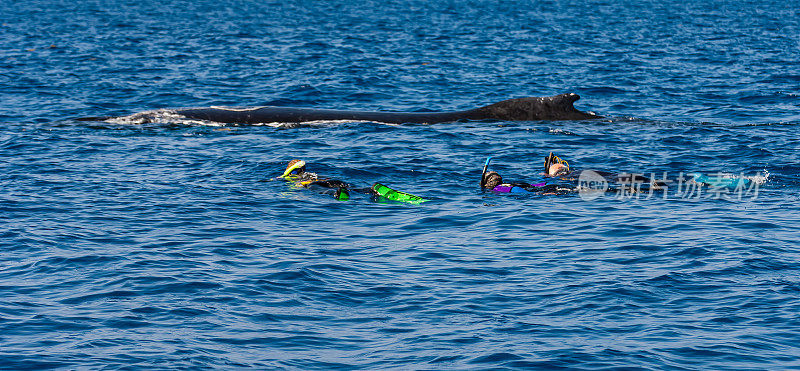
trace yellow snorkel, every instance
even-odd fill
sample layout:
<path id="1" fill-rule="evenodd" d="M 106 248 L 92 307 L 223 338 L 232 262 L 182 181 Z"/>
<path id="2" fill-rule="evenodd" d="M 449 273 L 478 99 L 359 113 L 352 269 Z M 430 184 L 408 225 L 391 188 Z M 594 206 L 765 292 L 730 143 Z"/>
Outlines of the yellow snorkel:
<path id="1" fill-rule="evenodd" d="M 277 178 L 284 178 L 288 180 L 291 177 L 295 177 L 299 174 L 304 172 L 306 163 L 302 160 L 298 160 L 288 166 L 284 173 Z M 298 174 L 293 174 L 296 170 Z"/>

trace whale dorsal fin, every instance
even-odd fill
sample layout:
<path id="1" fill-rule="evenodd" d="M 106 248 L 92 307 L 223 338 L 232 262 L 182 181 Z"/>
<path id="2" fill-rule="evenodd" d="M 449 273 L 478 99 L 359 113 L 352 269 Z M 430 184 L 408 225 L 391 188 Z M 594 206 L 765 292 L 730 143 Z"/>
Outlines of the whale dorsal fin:
<path id="1" fill-rule="evenodd" d="M 558 120 L 574 120 L 593 119 L 602 117 L 594 114 L 577 110 L 573 105 L 574 102 L 580 99 L 580 95 L 573 93 L 566 93 L 548 97 L 533 97 L 510 99 L 479 108 L 476 111 L 484 118 L 513 121 Z"/>

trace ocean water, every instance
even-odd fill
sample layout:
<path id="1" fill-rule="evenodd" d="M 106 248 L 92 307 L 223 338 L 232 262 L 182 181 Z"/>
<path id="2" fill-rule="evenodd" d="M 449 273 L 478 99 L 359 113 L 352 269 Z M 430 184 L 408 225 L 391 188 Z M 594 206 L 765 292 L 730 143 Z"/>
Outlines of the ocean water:
<path id="1" fill-rule="evenodd" d="M 0 317 L 0 369 L 170 369 L 174 368 L 271 369 L 800 369 L 800 248 L 800 4 L 788 1 L 585 1 L 514 1 L 217 2 L 81 1 L 0 1 Z M 220 105 L 268 105 L 394 111 L 459 110 L 523 96 L 545 96 L 568 92 L 582 95 L 576 106 L 606 117 L 588 121 L 478 122 L 408 125 L 354 122 L 248 126 L 181 123 L 139 124 L 75 121 L 76 117 L 130 114 L 150 109 Z M 579 194 L 511 196 L 480 192 L 478 182 L 485 158 L 509 181 L 539 178 L 543 157 L 552 150 L 576 168 L 677 176 L 697 171 L 749 177 L 757 187 L 742 194 L 604 194 L 591 201 Z M 347 203 L 273 180 L 294 157 L 306 160 L 309 170 L 363 187 L 378 182 L 432 199 L 418 206 L 386 202 L 355 194 Z"/>

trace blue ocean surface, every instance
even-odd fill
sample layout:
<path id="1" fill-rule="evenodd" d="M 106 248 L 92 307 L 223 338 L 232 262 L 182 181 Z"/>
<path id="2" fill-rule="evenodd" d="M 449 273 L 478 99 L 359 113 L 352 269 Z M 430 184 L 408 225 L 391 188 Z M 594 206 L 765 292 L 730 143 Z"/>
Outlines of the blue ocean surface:
<path id="1" fill-rule="evenodd" d="M 120 1 L 0 1 L 0 369 L 560 369 L 799 369 L 800 360 L 800 3 L 793 1 L 467 1 Z M 605 118 L 582 121 L 477 122 L 395 125 L 372 122 L 242 125 L 181 122 L 137 123 L 74 120 L 86 116 L 120 116 L 161 108 L 265 105 L 386 111 L 444 111 L 469 109 L 512 98 L 569 93 L 582 96 L 575 106 Z M 511 195 L 480 191 L 479 180 L 486 157 L 505 180 L 540 180 L 544 156 L 553 151 L 575 168 L 675 177 L 696 172 L 748 179 L 752 187 L 735 192 L 608 192 L 590 200 L 581 193 Z M 432 200 L 415 206 L 354 193 L 348 202 L 277 180 L 291 159 L 305 159 L 309 171 L 366 188 L 376 182 Z"/>

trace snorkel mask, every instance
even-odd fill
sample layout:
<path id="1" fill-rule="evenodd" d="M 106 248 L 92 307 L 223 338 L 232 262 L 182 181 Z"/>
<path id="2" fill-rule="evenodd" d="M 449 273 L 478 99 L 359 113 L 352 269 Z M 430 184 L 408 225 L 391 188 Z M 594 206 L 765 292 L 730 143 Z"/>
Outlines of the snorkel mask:
<path id="1" fill-rule="evenodd" d="M 548 156 L 545 158 L 544 167 L 544 172 L 549 175 L 549 170 L 552 165 L 557 164 L 561 164 L 565 166 L 566 168 L 566 172 L 570 172 L 570 168 L 568 162 L 556 156 L 551 152 L 550 152 Z M 553 176 L 557 175 L 558 174 L 554 174 Z"/>
<path id="2" fill-rule="evenodd" d="M 305 172 L 305 167 L 306 163 L 302 160 L 293 160 L 282 175 L 277 178 L 286 178 L 295 177 Z"/>

